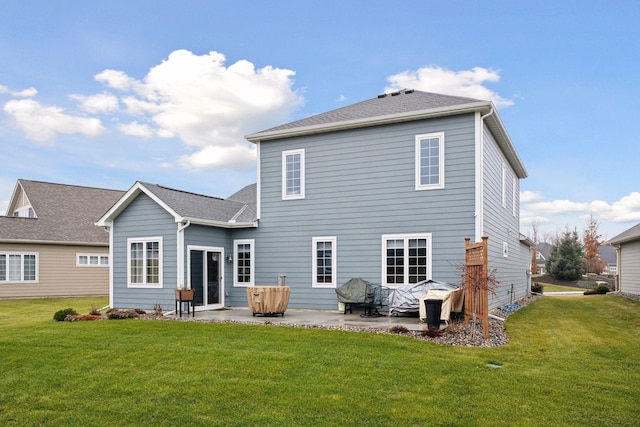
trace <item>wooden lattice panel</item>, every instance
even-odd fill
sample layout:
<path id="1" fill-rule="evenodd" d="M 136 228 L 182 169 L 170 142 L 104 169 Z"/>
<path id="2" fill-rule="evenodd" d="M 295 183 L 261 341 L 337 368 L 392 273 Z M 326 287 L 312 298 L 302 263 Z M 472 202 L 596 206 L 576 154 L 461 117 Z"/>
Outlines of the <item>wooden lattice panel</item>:
<path id="1" fill-rule="evenodd" d="M 488 266 L 488 237 L 483 237 L 480 243 L 471 243 L 469 238 L 465 239 L 465 325 L 469 325 L 469 317 L 474 315 L 474 309 L 476 318 L 482 318 L 484 339 L 488 339 L 488 290 L 486 285 Z"/>

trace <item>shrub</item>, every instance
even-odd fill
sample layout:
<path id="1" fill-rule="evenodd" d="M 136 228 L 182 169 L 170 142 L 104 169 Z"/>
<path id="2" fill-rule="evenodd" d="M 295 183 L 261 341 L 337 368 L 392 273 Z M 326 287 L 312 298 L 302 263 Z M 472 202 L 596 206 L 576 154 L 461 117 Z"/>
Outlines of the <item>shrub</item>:
<path id="1" fill-rule="evenodd" d="M 398 325 L 391 328 L 390 327 L 390 332 L 394 334 L 404 334 L 409 333 L 409 331 L 407 327 L 400 325 Z"/>
<path id="2" fill-rule="evenodd" d="M 139 314 L 135 312 L 137 311 L 132 310 L 110 309 L 106 314 L 107 319 L 113 320 L 120 319 L 139 318 Z"/>
<path id="3" fill-rule="evenodd" d="M 609 290 L 608 286 L 604 285 L 598 285 L 596 288 L 596 292 L 599 294 L 605 294 L 609 292 Z"/>
<path id="4" fill-rule="evenodd" d="M 537 282 L 534 282 L 531 287 L 531 291 L 534 293 L 542 294 L 543 292 L 543 286 L 541 283 Z"/>
<path id="5" fill-rule="evenodd" d="M 53 317 L 54 321 L 64 321 L 68 315 L 77 315 L 78 313 L 72 308 L 65 308 L 67 309 L 60 310 L 55 313 Z"/>
<path id="6" fill-rule="evenodd" d="M 100 310 L 97 307 L 93 306 L 89 314 L 95 316 L 101 316 Z"/>
<path id="7" fill-rule="evenodd" d="M 438 337 L 442 335 L 442 331 L 437 327 L 433 326 L 429 326 L 427 330 L 420 331 L 422 336 L 427 336 L 433 338 Z"/>

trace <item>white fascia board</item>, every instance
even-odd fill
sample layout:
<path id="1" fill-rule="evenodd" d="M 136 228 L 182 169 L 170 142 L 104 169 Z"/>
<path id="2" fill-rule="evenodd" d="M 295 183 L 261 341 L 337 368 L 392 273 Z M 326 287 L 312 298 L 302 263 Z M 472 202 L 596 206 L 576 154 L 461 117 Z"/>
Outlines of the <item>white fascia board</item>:
<path id="1" fill-rule="evenodd" d="M 90 242 L 60 241 L 36 240 L 20 239 L 0 239 L 0 243 L 5 244 L 31 244 L 54 245 L 77 246 L 105 247 L 107 247 L 110 245 L 107 243 Z"/>
<path id="2" fill-rule="evenodd" d="M 482 101 L 462 105 L 423 110 L 351 120 L 301 127 L 271 131 L 260 132 L 244 136 L 247 140 L 254 143 L 274 139 L 328 132 L 364 127 L 418 120 L 443 116 L 470 113 L 491 108 L 491 102 Z"/>
<path id="3" fill-rule="evenodd" d="M 177 223 L 182 221 L 182 217 L 179 215 L 154 194 L 150 191 L 140 182 L 136 182 L 118 202 L 102 217 L 94 224 L 98 226 L 111 226 L 114 220 L 140 193 L 144 193 L 171 215 Z"/>
<path id="4" fill-rule="evenodd" d="M 496 110 L 495 113 L 487 118 L 487 125 L 494 136 L 496 141 L 511 165 L 519 179 L 525 179 L 528 175 L 526 169 L 516 150 L 514 145 L 503 123 Z"/>
<path id="5" fill-rule="evenodd" d="M 234 222 L 218 221 L 214 220 L 210 220 L 195 218 L 185 218 L 175 222 L 183 222 L 188 221 L 192 224 L 200 225 L 217 227 L 222 228 L 257 228 L 258 224 L 257 222 L 239 222 L 241 223 Z"/>

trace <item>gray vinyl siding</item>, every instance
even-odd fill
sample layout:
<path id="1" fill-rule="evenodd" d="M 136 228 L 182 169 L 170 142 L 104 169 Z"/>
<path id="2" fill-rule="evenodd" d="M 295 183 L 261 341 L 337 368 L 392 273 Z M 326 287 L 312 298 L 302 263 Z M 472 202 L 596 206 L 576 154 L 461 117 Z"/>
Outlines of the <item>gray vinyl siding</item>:
<path id="1" fill-rule="evenodd" d="M 262 143 L 260 149 L 261 220 L 256 232 L 256 285 L 274 285 L 279 275 L 286 275 L 287 285 L 292 286 L 290 307 L 320 308 L 337 308 L 335 289 L 312 288 L 312 237 L 337 236 L 337 285 L 353 277 L 361 277 L 376 283 L 382 281 L 382 258 L 381 235 L 432 233 L 432 278 L 459 284 L 460 276 L 455 267 L 464 262 L 464 238 L 474 236 L 475 185 L 474 140 L 474 115 L 464 115 L 285 139 Z M 415 191 L 415 135 L 443 131 L 445 135 L 445 189 Z M 282 151 L 305 149 L 306 197 L 301 200 L 282 200 L 281 183 Z"/>
<path id="2" fill-rule="evenodd" d="M 528 281 L 529 259 L 528 247 L 520 242 L 519 225 L 519 200 L 515 200 L 516 208 L 516 216 L 513 215 L 513 194 L 519 199 L 519 188 L 513 191 L 513 178 L 516 174 L 497 145 L 489 131 L 485 126 L 483 134 L 483 209 L 484 225 L 483 234 L 489 237 L 489 270 L 497 269 L 496 277 L 500 283 L 495 293 L 490 295 L 489 306 L 493 308 L 523 297 L 529 293 Z M 502 196 L 503 174 L 503 164 L 506 168 L 505 191 L 506 200 L 504 207 Z M 503 243 L 508 243 L 508 258 L 503 257 Z M 519 181 L 516 178 L 516 185 L 519 187 Z"/>
<path id="3" fill-rule="evenodd" d="M 175 308 L 174 290 L 177 286 L 177 255 L 176 251 L 177 243 L 177 225 L 169 214 L 145 194 L 141 194 L 115 219 L 113 227 L 113 255 L 112 263 L 113 285 L 114 289 L 112 306 L 118 308 L 133 308 L 152 309 L 155 304 L 160 304 L 165 310 Z M 146 238 L 148 237 L 162 237 L 162 288 L 127 288 L 127 279 L 127 238 Z"/>
<path id="4" fill-rule="evenodd" d="M 619 270 L 620 291 L 626 293 L 640 295 L 640 241 L 621 244 L 620 255 Z"/>

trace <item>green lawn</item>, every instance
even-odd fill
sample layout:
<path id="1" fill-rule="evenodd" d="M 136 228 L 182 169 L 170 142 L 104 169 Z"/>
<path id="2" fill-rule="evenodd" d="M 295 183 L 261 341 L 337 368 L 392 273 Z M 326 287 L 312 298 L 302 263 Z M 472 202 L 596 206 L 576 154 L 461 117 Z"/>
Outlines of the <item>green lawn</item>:
<path id="1" fill-rule="evenodd" d="M 164 321 L 126 320 L 57 323 L 51 319 L 56 310 L 72 307 L 81 312 L 106 304 L 104 299 L 0 301 L 0 425 L 17 426 L 217 426 L 382 426 L 386 425 L 419 426 L 563 426 L 638 426 L 640 411 L 640 303 L 612 296 L 542 298 L 510 316 L 506 325 L 512 341 L 499 348 L 470 348 L 442 346 L 402 336 L 282 327 Z"/>
<path id="2" fill-rule="evenodd" d="M 585 288 L 556 285 L 547 283 L 541 283 L 543 286 L 543 293 L 566 292 L 583 292 L 586 290 Z"/>

